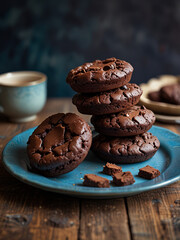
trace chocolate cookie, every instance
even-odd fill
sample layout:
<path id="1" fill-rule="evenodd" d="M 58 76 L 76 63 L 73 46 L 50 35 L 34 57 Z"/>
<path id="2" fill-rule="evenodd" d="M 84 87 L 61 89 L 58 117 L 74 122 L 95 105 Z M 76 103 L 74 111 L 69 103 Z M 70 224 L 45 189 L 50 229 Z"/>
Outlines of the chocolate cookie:
<path id="1" fill-rule="evenodd" d="M 90 148 L 92 140 L 92 136 L 91 131 L 87 123 L 81 118 L 75 114 L 71 113 L 63 114 L 65 113 L 59 113 L 49 117 L 40 124 L 35 130 L 29 138 L 28 142 L 27 151 L 30 162 L 31 170 L 48 177 L 54 177 L 71 171 L 79 165 L 83 161 L 87 154 Z"/>
<path id="2" fill-rule="evenodd" d="M 91 63 L 86 63 L 76 68 L 71 70 L 68 75 L 66 80 L 69 85 L 77 92 L 84 93 L 91 93 L 105 91 L 117 88 L 122 86 L 126 84 L 130 81 L 133 70 L 133 67 L 128 63 L 124 61 L 114 58 L 110 58 L 102 61 L 101 60 L 97 60 Z"/>
<path id="3" fill-rule="evenodd" d="M 94 152 L 102 159 L 109 162 L 120 163 L 135 163 L 144 161 L 150 158 L 155 154 L 158 149 L 160 145 L 160 143 L 158 139 L 150 133 L 148 132 L 147 132 L 140 135 L 129 137 L 122 138 L 118 137 L 110 137 L 102 135 L 99 135 L 93 138 L 92 149 L 93 153 Z"/>
<path id="4" fill-rule="evenodd" d="M 165 86 L 160 89 L 160 95 L 164 102 L 170 103 L 171 104 L 180 105 L 180 83 L 178 84 L 174 84 Z"/>
<path id="5" fill-rule="evenodd" d="M 148 95 L 148 97 L 151 101 L 162 102 L 162 99 L 160 95 L 160 91 L 152 91 L 154 92 L 149 92 Z"/>
<path id="6" fill-rule="evenodd" d="M 91 119 L 91 122 L 94 126 L 96 131 L 102 134 L 110 136 L 131 136 L 141 134 L 149 130 L 152 126 L 155 121 L 155 117 L 153 112 L 152 111 L 147 109 L 143 106 L 134 106 L 122 112 L 115 113 L 108 115 L 93 115 Z"/>
<path id="7" fill-rule="evenodd" d="M 94 94 L 76 94 L 73 98 L 73 103 L 77 108 L 80 113 L 94 115 L 98 115 L 114 113 L 119 112 L 123 110 L 131 107 L 137 104 L 142 94 L 142 91 L 140 87 L 135 84 L 129 84 L 128 82 L 128 84 L 119 88 L 107 91 L 108 92 L 102 92 Z"/>

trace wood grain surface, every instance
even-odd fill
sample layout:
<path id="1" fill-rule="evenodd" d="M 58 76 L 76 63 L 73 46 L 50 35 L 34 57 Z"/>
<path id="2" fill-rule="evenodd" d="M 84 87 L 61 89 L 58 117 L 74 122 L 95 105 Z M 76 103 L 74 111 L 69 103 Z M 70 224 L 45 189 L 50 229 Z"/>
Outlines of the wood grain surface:
<path id="1" fill-rule="evenodd" d="M 20 182 L 8 174 L 0 161 L 0 240 L 35 240 L 39 239 L 46 240 L 75 240 L 79 239 L 83 240 L 87 239 L 100 240 L 123 239 L 121 240 L 138 239 L 142 240 L 151 239 L 180 239 L 180 186 L 179 182 L 160 189 L 149 192 L 142 193 L 131 197 L 107 200 L 91 200 L 74 198 L 37 189 Z M 29 128 L 37 125 L 49 115 L 59 112 L 77 112 L 70 99 L 49 99 L 45 107 L 34 122 L 20 124 L 10 123 L 2 115 L 0 118 L 0 144 L 1 152 L 8 141 L 14 136 Z M 165 127 L 175 132 L 180 134 L 180 125 L 168 125 L 156 123 L 156 125 Z M 89 121 L 89 116 L 79 114 L 87 121 Z"/>

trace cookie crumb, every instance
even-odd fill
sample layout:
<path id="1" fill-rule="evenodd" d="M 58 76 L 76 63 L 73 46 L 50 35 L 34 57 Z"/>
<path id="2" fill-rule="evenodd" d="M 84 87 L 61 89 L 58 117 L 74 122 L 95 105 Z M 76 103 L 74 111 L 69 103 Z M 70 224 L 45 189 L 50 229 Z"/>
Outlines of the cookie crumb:
<path id="1" fill-rule="evenodd" d="M 113 175 L 119 172 L 122 172 L 122 168 L 121 167 L 116 165 L 117 164 L 114 164 L 107 162 L 105 166 L 103 166 L 103 173 L 107 174 L 108 175 Z"/>
<path id="2" fill-rule="evenodd" d="M 85 186 L 94 187 L 105 188 L 109 188 L 110 186 L 109 180 L 105 178 L 98 176 L 94 174 L 87 174 L 84 176 L 84 180 L 83 185 Z"/>
<path id="3" fill-rule="evenodd" d="M 143 178 L 148 179 L 150 180 L 155 178 L 159 176 L 160 175 L 160 171 L 159 170 L 152 167 L 148 165 L 143 168 L 139 169 L 139 171 L 138 176 Z"/>
<path id="4" fill-rule="evenodd" d="M 131 172 L 129 171 L 125 172 L 123 172 L 117 173 L 113 175 L 113 183 L 118 186 L 124 186 L 132 184 L 135 182 L 134 178 Z"/>

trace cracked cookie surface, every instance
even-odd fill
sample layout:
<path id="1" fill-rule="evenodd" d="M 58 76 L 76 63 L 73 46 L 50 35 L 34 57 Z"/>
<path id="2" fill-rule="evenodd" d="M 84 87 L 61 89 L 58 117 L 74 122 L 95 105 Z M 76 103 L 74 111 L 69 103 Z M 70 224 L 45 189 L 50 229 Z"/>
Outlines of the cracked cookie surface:
<path id="1" fill-rule="evenodd" d="M 141 134 L 149 130 L 152 126 L 155 121 L 155 117 L 153 112 L 152 111 L 147 109 L 143 106 L 134 106 L 124 111 L 119 112 L 108 115 L 104 115 L 96 116 L 98 115 L 93 115 L 91 119 L 91 122 L 94 126 L 96 131 L 102 134 L 110 136 L 131 136 Z"/>
<path id="2" fill-rule="evenodd" d="M 137 85 L 132 83 L 132 84 L 128 83 L 128 84 L 119 88 L 103 92 L 92 94 L 77 94 L 73 97 L 72 101 L 74 105 L 76 105 L 77 108 L 80 113 L 94 115 L 100 115 L 114 113 L 122 111 L 133 106 L 137 104 L 142 94 L 142 92 L 141 88 Z"/>
<path id="3" fill-rule="evenodd" d="M 117 88 L 122 86 L 126 84 L 130 81 L 133 70 L 133 68 L 128 62 L 114 58 L 109 58 L 105 60 L 97 60 L 93 62 L 84 64 L 71 70 L 68 75 L 66 80 L 69 85 L 77 92 L 84 93 L 89 93 L 105 91 Z"/>
<path id="4" fill-rule="evenodd" d="M 93 138 L 92 149 L 92 151 L 96 153 L 101 159 L 109 162 L 120 163 L 132 163 L 141 162 L 146 160 L 152 157 L 156 152 L 160 146 L 160 143 L 158 139 L 150 133 L 148 132 L 147 132 L 140 135 L 129 137 L 119 138 L 121 137 L 110 137 L 102 135 L 97 135 L 97 136 Z"/>
<path id="5" fill-rule="evenodd" d="M 92 140 L 92 134 L 90 129 L 87 123 L 81 118 L 75 114 L 71 113 L 63 114 L 65 113 L 59 113 L 49 117 L 42 122 L 35 130 L 29 138 L 28 143 L 27 150 L 31 168 L 31 170 L 46 176 L 54 177 L 71 171 L 79 165 L 83 161 L 87 154 L 90 148 Z"/>

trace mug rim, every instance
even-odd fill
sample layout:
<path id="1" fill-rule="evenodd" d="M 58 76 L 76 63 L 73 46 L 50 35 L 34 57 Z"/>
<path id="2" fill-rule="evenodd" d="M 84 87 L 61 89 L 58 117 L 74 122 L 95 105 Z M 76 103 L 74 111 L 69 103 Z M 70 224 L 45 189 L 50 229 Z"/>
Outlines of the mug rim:
<path id="1" fill-rule="evenodd" d="M 13 72 L 9 72 L 0 74 L 0 80 L 1 78 L 2 77 L 8 78 L 12 77 L 13 79 L 13 75 L 21 74 L 25 74 L 29 75 L 31 74 L 35 76 L 35 75 L 40 77 L 39 78 L 38 80 L 35 80 L 31 82 L 22 81 L 22 84 L 18 85 L 10 85 L 5 82 L 2 82 L 0 81 L 0 86 L 13 87 L 20 87 L 36 85 L 46 81 L 48 76 L 43 73 L 38 71 L 15 71 Z"/>

